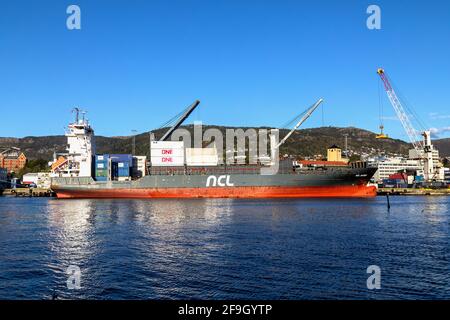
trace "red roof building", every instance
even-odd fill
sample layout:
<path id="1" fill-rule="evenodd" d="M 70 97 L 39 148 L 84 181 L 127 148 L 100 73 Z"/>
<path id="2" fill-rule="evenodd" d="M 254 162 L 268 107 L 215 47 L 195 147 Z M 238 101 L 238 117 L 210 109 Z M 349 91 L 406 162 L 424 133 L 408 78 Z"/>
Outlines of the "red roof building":
<path id="1" fill-rule="evenodd" d="M 0 168 L 5 168 L 9 172 L 17 172 L 24 168 L 26 164 L 27 160 L 27 159 L 23 152 L 15 148 L 11 148 L 4 151 L 0 153 Z"/>

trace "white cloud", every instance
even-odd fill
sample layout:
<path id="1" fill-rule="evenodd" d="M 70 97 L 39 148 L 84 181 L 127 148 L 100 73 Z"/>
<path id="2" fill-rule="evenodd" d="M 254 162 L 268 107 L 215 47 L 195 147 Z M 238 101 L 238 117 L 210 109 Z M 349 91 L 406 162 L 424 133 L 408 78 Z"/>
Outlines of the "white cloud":
<path id="1" fill-rule="evenodd" d="M 450 132 L 450 125 L 449 127 L 437 128 L 430 128 L 431 136 L 434 138 L 439 138 L 440 135 L 447 132 Z"/>
<path id="2" fill-rule="evenodd" d="M 434 112 L 433 112 L 429 113 L 429 115 L 430 119 L 435 120 L 437 120 L 450 119 L 450 114 L 441 114 Z"/>

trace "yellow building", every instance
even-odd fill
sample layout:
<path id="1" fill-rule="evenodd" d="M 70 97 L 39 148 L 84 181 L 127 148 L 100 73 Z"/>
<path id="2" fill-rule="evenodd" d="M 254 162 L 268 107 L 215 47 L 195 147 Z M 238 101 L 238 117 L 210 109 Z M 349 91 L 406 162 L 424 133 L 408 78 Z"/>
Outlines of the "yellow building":
<path id="1" fill-rule="evenodd" d="M 343 161 L 342 157 L 342 153 L 341 149 L 337 146 L 336 145 L 332 145 L 332 146 L 328 148 L 327 153 L 327 161 Z"/>

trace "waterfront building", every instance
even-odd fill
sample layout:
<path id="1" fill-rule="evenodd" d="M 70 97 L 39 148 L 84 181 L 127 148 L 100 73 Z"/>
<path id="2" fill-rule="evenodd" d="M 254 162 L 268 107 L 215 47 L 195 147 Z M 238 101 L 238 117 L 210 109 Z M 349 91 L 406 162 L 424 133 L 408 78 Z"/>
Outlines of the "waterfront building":
<path id="1" fill-rule="evenodd" d="M 4 168 L 9 172 L 17 172 L 24 168 L 26 164 L 27 160 L 27 158 L 24 153 L 19 150 L 21 149 L 15 148 L 10 148 L 0 152 L 0 168 Z"/>
<path id="2" fill-rule="evenodd" d="M 394 158 L 376 158 L 368 160 L 368 165 L 374 167 L 379 167 L 373 178 L 376 182 L 380 182 L 384 179 L 388 179 L 390 176 L 403 170 L 416 171 L 419 176 L 423 171 L 423 164 L 418 160 L 407 159 L 400 157 Z"/>
<path id="3" fill-rule="evenodd" d="M 450 183 L 450 170 L 449 168 L 445 168 L 443 169 L 444 175 L 444 181 L 448 183 Z"/>
<path id="4" fill-rule="evenodd" d="M 7 169 L 3 168 L 0 168 L 0 189 L 6 187 L 7 183 L 7 179 L 8 175 Z"/>
<path id="5" fill-rule="evenodd" d="M 439 151 L 433 147 L 432 151 L 433 165 L 434 168 L 439 168 L 443 167 L 443 165 L 439 156 Z M 414 149 L 410 149 L 409 152 L 409 159 L 420 159 L 424 157 L 424 152 L 425 151 L 421 150 L 418 151 Z"/>
<path id="6" fill-rule="evenodd" d="M 50 188 L 50 173 L 46 172 L 40 172 L 36 173 L 28 173 L 22 176 L 22 184 L 27 185 L 34 185 L 39 188 Z"/>

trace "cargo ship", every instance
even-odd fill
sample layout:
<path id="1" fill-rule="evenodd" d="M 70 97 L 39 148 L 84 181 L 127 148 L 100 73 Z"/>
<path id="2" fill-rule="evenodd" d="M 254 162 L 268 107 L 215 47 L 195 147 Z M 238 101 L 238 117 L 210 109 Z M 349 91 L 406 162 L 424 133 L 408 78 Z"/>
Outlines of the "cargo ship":
<path id="1" fill-rule="evenodd" d="M 69 178 L 54 178 L 52 189 L 56 194 L 58 198 L 313 198 L 336 197 L 376 197 L 376 187 L 366 185 L 375 172 L 377 168 L 354 168 L 313 172 L 299 170 L 294 173 L 278 174 L 270 176 L 263 176 L 258 173 L 211 175 L 198 174 L 162 175 L 149 175 L 134 181 L 122 181 L 97 182 L 90 178 L 79 177 Z"/>
<path id="2" fill-rule="evenodd" d="M 52 164 L 52 179 L 51 188 L 59 198 L 128 198 L 132 199 L 181 198 L 343 198 L 357 197 L 364 198 L 376 196 L 376 187 L 368 184 L 377 169 L 363 165 L 356 167 L 303 167 L 291 159 L 278 160 L 276 172 L 268 174 L 264 170 L 274 165 L 274 159 L 279 159 L 277 150 L 289 137 L 312 113 L 322 101 L 322 98 L 304 113 L 297 125 L 277 144 L 271 140 L 271 159 L 270 163 L 244 164 L 219 164 L 216 152 L 210 153 L 192 148 L 185 148 L 183 141 L 166 141 L 189 115 L 199 102 L 189 106 L 178 120 L 159 141 L 151 141 L 150 161 L 130 155 L 125 156 L 115 155 L 95 155 L 94 131 L 86 119 L 79 119 L 78 108 L 75 122 L 70 124 L 66 135 L 68 139 L 68 153 L 56 156 Z M 137 161 L 145 163 L 137 175 L 132 173 L 133 167 L 138 167 Z"/>

